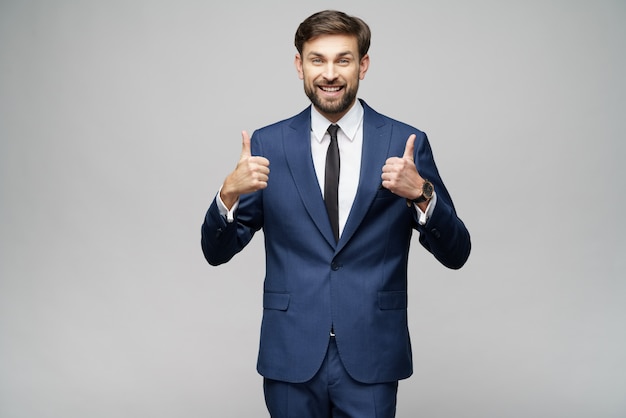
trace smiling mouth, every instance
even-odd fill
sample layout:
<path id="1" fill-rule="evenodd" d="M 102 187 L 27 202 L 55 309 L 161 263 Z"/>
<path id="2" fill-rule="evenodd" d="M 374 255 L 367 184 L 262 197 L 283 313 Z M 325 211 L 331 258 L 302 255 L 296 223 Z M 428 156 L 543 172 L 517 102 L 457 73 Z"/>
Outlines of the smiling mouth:
<path id="1" fill-rule="evenodd" d="M 340 91 L 343 87 L 337 86 L 319 86 L 319 88 L 323 91 L 328 93 L 332 93 Z"/>

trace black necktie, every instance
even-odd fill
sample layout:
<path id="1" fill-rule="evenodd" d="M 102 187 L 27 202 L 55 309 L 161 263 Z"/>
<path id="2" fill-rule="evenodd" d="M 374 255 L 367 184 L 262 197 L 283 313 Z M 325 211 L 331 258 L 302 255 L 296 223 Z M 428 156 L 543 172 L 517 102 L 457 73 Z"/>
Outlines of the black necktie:
<path id="1" fill-rule="evenodd" d="M 336 241 L 339 239 L 339 222 L 338 199 L 338 190 L 340 166 L 340 158 L 337 137 L 338 125 L 332 124 L 327 130 L 331 138 L 330 144 L 328 148 L 326 157 L 325 178 L 324 195 L 325 203 Z"/>

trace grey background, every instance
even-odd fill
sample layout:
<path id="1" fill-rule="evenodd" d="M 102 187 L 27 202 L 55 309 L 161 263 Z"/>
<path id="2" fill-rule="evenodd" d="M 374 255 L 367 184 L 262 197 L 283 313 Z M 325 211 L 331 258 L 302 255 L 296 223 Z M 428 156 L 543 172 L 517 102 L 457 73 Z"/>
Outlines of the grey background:
<path id="1" fill-rule="evenodd" d="M 240 134 L 296 113 L 308 104 L 293 66 L 293 34 L 299 22 L 315 11 L 334 7 L 364 18 L 372 28 L 371 66 L 359 95 L 380 111 L 428 132 L 441 173 L 473 238 L 473 255 L 461 271 L 446 271 L 414 241 L 410 266 L 410 325 L 414 347 L 415 375 L 399 385 L 398 417 L 626 417 L 626 340 L 624 120 L 626 105 L 626 3 L 622 1 L 320 1 L 315 3 L 172 1 L 0 1 L 0 15 L 0 417 L 266 417 L 260 378 L 255 371 L 263 271 L 262 234 L 230 264 L 212 269 L 202 258 L 198 234 L 204 213 L 225 175 L 233 168 L 240 152 Z"/>

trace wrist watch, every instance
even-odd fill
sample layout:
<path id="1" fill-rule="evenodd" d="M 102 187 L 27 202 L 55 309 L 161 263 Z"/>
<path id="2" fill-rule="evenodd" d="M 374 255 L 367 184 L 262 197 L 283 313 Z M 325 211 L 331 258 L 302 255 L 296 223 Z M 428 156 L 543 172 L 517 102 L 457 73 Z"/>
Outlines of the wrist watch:
<path id="1" fill-rule="evenodd" d="M 432 198 L 434 190 L 433 184 L 428 180 L 424 178 L 424 182 L 421 189 L 421 195 L 417 197 L 418 198 L 412 200 L 413 203 L 421 203 L 429 200 Z"/>

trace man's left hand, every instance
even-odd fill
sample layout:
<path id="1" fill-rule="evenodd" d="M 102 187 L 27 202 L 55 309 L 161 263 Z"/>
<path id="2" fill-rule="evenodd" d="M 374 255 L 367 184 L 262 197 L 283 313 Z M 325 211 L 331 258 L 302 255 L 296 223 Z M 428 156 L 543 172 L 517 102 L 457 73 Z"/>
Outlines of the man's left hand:
<path id="1" fill-rule="evenodd" d="M 412 200 L 420 196 L 421 187 L 424 182 L 424 180 L 417 171 L 414 161 L 414 143 L 417 135 L 411 134 L 407 140 L 405 147 L 404 153 L 402 157 L 392 157 L 388 159 L 382 169 L 382 186 L 386 188 L 396 195 Z"/>

